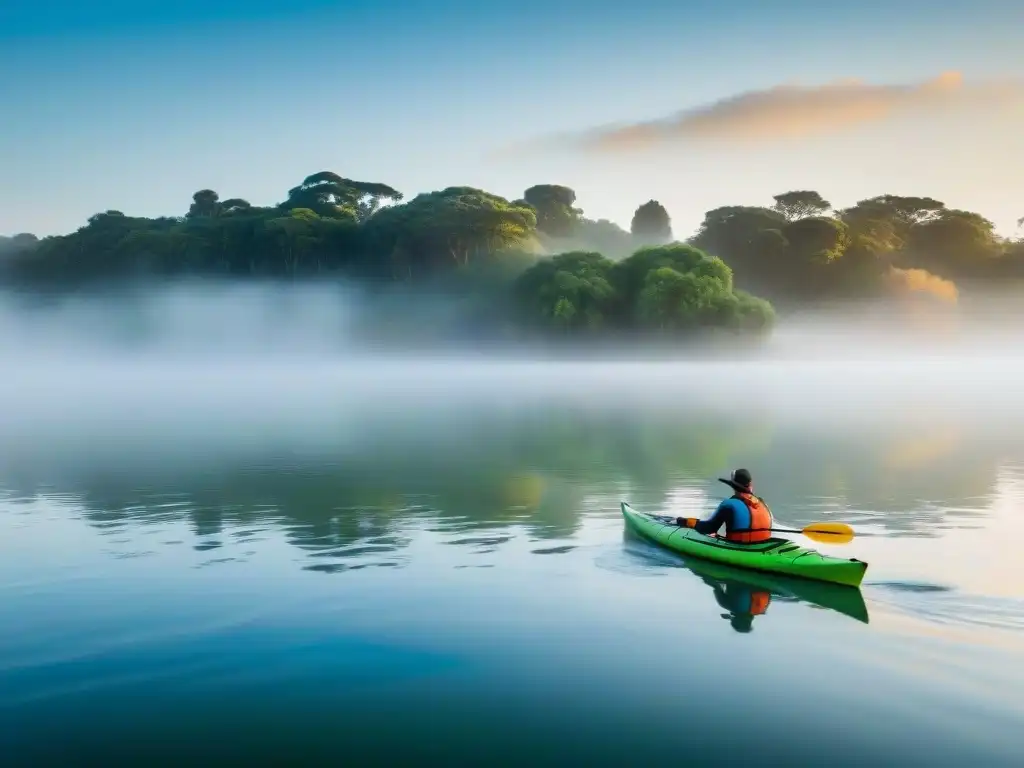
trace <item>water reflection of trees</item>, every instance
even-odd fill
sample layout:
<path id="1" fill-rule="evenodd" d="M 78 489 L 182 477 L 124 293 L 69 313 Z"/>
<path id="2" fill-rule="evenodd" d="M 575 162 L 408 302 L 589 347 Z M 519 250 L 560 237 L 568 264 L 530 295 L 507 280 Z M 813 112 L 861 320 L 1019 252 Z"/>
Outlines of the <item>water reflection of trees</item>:
<path id="1" fill-rule="evenodd" d="M 893 424 L 885 428 L 810 437 L 794 433 L 781 435 L 766 454 L 756 459 L 761 491 L 769 495 L 777 515 L 795 524 L 810 522 L 812 517 L 831 508 L 852 522 L 865 519 L 880 525 L 890 534 L 927 535 L 938 525 L 968 525 L 986 513 L 995 493 L 1000 469 L 1006 461 L 1019 460 L 1021 447 L 979 428 L 955 428 L 945 423 L 922 429 L 907 429 L 905 425 Z"/>
<path id="2" fill-rule="evenodd" d="M 490 530 L 548 540 L 569 539 L 578 531 L 587 498 L 606 498 L 611 507 L 622 487 L 631 487 L 654 504 L 681 487 L 693 487 L 719 497 L 725 489 L 714 478 L 737 463 L 751 467 L 777 515 L 792 523 L 808 522 L 831 504 L 843 509 L 847 518 L 870 514 L 893 533 L 918 534 L 943 521 L 965 522 L 993 492 L 1000 460 L 1008 446 L 977 432 L 943 429 L 902 432 L 898 428 L 810 433 L 773 426 L 770 419 L 636 409 L 613 412 L 541 407 L 507 413 L 473 413 L 471 417 L 403 430 L 382 429 L 338 450 L 189 461 L 169 454 L 163 462 L 150 457 L 142 468 L 128 456 L 117 462 L 90 461 L 89 456 L 33 468 L 30 484 L 20 472 L 19 492 L 73 494 L 85 508 L 86 518 L 101 528 L 187 520 L 201 549 L 217 548 L 228 535 L 242 541 L 253 531 L 272 528 L 306 553 L 319 570 L 397 563 L 394 557 L 419 527 L 468 545 L 481 546 L 480 536 L 466 534 Z"/>
<path id="3" fill-rule="evenodd" d="M 570 408 L 538 409 L 507 414 L 477 414 L 432 434 L 383 431 L 354 450 L 313 453 L 199 461 L 168 453 L 163 461 L 151 455 L 143 464 L 127 456 L 101 462 L 84 455 L 33 469 L 34 483 L 19 482 L 19 494 L 71 494 L 84 507 L 86 519 L 103 529 L 187 519 L 201 549 L 215 549 L 228 533 L 272 526 L 311 557 L 336 558 L 384 555 L 403 547 L 413 527 L 422 527 L 454 540 L 475 541 L 467 532 L 515 528 L 533 539 L 552 540 L 571 538 L 578 528 L 586 496 L 624 482 L 664 495 L 679 481 L 680 473 L 701 477 L 727 464 L 735 445 L 754 446 L 751 430 L 710 419 L 665 419 L 663 414 L 596 414 Z"/>

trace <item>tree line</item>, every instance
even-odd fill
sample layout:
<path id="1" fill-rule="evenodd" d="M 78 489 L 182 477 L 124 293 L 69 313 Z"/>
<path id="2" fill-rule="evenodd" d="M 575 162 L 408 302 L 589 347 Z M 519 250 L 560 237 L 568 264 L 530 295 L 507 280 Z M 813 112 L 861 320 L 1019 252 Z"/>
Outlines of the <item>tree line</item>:
<path id="1" fill-rule="evenodd" d="M 735 270 L 740 283 L 757 285 L 765 294 L 777 300 L 798 301 L 840 297 L 871 297 L 902 286 L 945 294 L 957 285 L 999 284 L 1024 278 L 1024 240 L 1004 239 L 995 234 L 993 223 L 978 213 L 950 208 L 934 198 L 882 195 L 862 200 L 847 208 L 836 209 L 816 191 L 793 191 L 776 195 L 772 207 L 727 206 L 707 212 L 692 242 L 697 246 L 722 256 Z"/>
<path id="2" fill-rule="evenodd" d="M 0 239 L 0 281 L 24 290 L 68 291 L 121 282 L 191 276 L 276 279 L 347 277 L 371 284 L 450 282 L 481 291 L 494 313 L 516 320 L 517 327 L 568 333 L 632 331 L 677 333 L 704 326 L 756 332 L 772 326 L 775 304 L 796 305 L 837 298 L 864 298 L 900 292 L 955 296 L 958 285 L 999 284 L 1024 278 L 1024 241 L 1000 238 L 981 214 L 950 208 L 933 198 L 880 195 L 838 210 L 815 191 L 792 191 L 776 195 L 771 206 L 725 206 L 707 212 L 696 233 L 681 243 L 675 238 L 668 212 L 656 199 L 637 206 L 628 232 L 610 221 L 586 218 L 571 188 L 550 184 L 535 185 L 514 201 L 472 187 L 451 187 L 406 198 L 388 184 L 347 179 L 327 170 L 305 178 L 277 205 L 259 206 L 206 189 L 197 191 L 184 214 L 154 218 L 134 217 L 112 209 L 93 216 L 76 232 L 39 239 L 27 233 Z"/>

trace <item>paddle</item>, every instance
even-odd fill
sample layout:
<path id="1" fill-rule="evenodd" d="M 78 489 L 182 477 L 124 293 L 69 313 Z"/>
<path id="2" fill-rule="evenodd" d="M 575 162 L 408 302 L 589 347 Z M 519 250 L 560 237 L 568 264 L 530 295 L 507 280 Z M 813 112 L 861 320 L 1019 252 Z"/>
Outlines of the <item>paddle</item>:
<path id="1" fill-rule="evenodd" d="M 850 542 L 855 537 L 855 533 L 851 526 L 842 523 L 830 522 L 820 522 L 811 524 L 801 529 L 771 528 L 771 532 L 792 533 L 801 534 L 812 540 L 824 543 L 835 544 L 844 544 Z M 664 521 L 674 523 L 674 519 L 666 516 L 658 516 Z"/>
<path id="2" fill-rule="evenodd" d="M 848 525 L 841 523 L 827 522 L 813 523 L 801 529 L 793 529 L 771 528 L 772 532 L 796 533 L 801 534 L 812 540 L 833 544 L 842 544 L 850 542 L 855 536 L 854 530 Z"/>

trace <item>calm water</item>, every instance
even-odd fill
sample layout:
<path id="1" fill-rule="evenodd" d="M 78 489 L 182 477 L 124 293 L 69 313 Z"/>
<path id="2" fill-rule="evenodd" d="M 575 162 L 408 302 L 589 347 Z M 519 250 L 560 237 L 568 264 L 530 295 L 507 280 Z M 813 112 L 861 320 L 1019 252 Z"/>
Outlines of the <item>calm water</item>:
<path id="1" fill-rule="evenodd" d="M 155 359 L 33 362 L 4 372 L 0 454 L 0 741 L 3 765 L 300 763 L 395 764 L 658 764 L 683 755 L 689 763 L 845 764 L 1020 765 L 1024 763 L 1024 570 L 1018 547 L 1024 503 L 1024 454 L 1019 403 L 1005 359 L 946 360 L 642 365 L 396 361 L 179 363 Z M 709 573 L 624 534 L 618 501 L 643 509 L 702 515 L 724 494 L 715 478 L 739 464 L 753 470 L 758 489 L 786 525 L 834 518 L 854 524 L 860 535 L 850 546 L 822 548 L 870 561 L 862 603 L 776 589 L 764 614 L 752 617 L 743 606 L 760 587 L 736 574 Z"/>

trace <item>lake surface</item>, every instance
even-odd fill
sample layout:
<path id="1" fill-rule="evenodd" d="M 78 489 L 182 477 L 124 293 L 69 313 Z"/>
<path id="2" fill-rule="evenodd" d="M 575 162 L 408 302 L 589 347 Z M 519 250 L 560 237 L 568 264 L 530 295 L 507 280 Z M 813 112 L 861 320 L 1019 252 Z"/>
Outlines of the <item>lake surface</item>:
<path id="1" fill-rule="evenodd" d="M 575 364 L 476 360 L 172 359 L 167 357 L 34 359 L 4 370 L 0 446 L 0 763 L 5 765 L 223 764 L 658 764 L 682 756 L 686 763 L 1024 765 L 1024 563 L 1018 551 L 1024 492 L 1020 363 L 991 355 L 952 359 L 933 356 L 910 360 Z M 714 478 L 746 466 L 783 525 L 842 519 L 859 531 L 853 544 L 819 548 L 869 561 L 862 610 L 777 590 L 760 616 L 745 608 L 764 591 L 739 577 L 709 574 L 624 533 L 618 502 L 678 514 L 705 514 L 728 490 Z"/>

